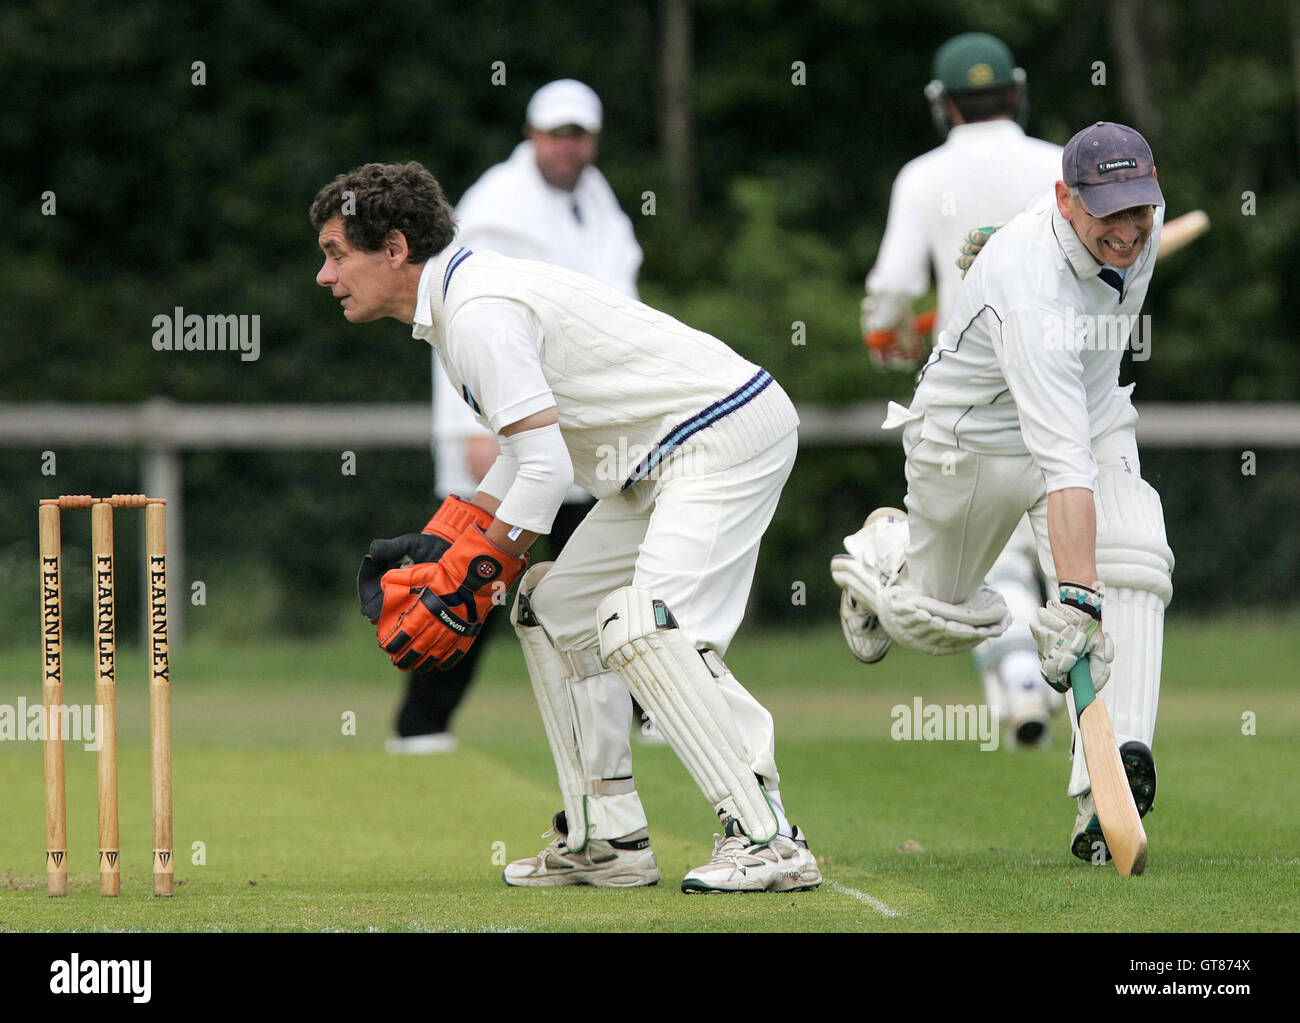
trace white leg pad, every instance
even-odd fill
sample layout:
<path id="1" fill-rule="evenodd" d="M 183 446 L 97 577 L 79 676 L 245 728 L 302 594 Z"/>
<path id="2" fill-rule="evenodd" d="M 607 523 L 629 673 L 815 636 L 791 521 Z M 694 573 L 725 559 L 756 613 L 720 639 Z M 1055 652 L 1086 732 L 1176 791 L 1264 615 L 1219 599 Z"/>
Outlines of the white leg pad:
<path id="1" fill-rule="evenodd" d="M 557 651 L 529 605 L 529 596 L 553 563 L 535 564 L 523 577 L 511 618 L 520 642 L 557 772 L 568 828 L 567 845 L 576 852 L 584 849 L 590 837 L 618 838 L 644 827 L 646 821 L 630 772 L 630 753 L 626 762 L 626 777 L 602 777 L 603 772 L 623 774 L 621 751 L 594 749 L 595 758 L 585 755 L 583 737 L 595 738 L 597 747 L 618 745 L 601 742 L 601 725 L 612 718 L 627 742 L 627 720 L 619 724 L 619 715 L 598 713 L 601 707 L 622 698 L 628 709 L 623 716 L 630 720 L 630 702 L 622 682 L 603 668 L 594 650 L 585 658 Z M 613 770 L 602 772 L 599 767 L 613 764 Z"/>
<path id="2" fill-rule="evenodd" d="M 976 667 L 981 670 L 995 668 L 1002 659 L 1013 651 L 1026 651 L 1038 658 L 1037 646 L 1028 625 L 1036 619 L 1036 612 L 1043 604 L 1042 588 L 1039 582 L 1034 534 L 1027 517 L 1021 521 L 1012 537 L 989 571 L 985 581 L 1002 596 L 1013 616 L 1013 623 L 1002 636 L 983 642 L 973 651 Z"/>
<path id="3" fill-rule="evenodd" d="M 1012 615 L 1000 594 L 989 586 L 981 586 L 962 604 L 953 604 L 922 594 L 903 585 L 891 585 L 881 590 L 876 610 L 881 622 L 896 642 L 923 653 L 943 655 L 970 651 L 981 642 L 1000 636 L 1011 625 Z"/>
<path id="4" fill-rule="evenodd" d="M 666 605 L 646 589 L 626 586 L 608 595 L 597 608 L 597 624 L 602 658 L 622 679 L 647 712 L 723 821 L 737 820 L 748 836 L 756 842 L 770 841 L 779 832 L 779 822 L 752 765 L 753 755 L 744 743 L 726 696 L 702 655 L 681 632 Z"/>
<path id="5" fill-rule="evenodd" d="M 831 578 L 877 616 L 881 625 L 895 642 L 927 654 L 947 654 L 968 651 L 983 641 L 1001 635 L 1011 623 L 1011 615 L 1003 598 L 989 586 L 982 586 L 960 605 L 935 599 L 908 587 L 904 560 L 909 532 L 905 514 L 891 507 L 874 510 L 857 533 L 845 538 L 846 554 L 832 557 Z"/>
<path id="6" fill-rule="evenodd" d="M 1164 612 L 1172 597 L 1173 554 L 1167 543 L 1161 502 L 1155 490 L 1139 477 L 1115 467 L 1103 469 L 1099 477 L 1096 494 L 1097 520 L 1096 562 L 1100 581 L 1104 584 L 1103 627 L 1115 643 L 1111 680 L 1101 694 L 1111 718 L 1118 744 L 1133 740 L 1152 746 L 1157 714 L 1162 662 Z M 1084 758 L 1078 754 L 1073 761 L 1069 793 L 1076 796 L 1090 787 Z M 1078 731 L 1071 697 L 1071 720 Z M 1075 752 L 1081 748 L 1076 737 Z"/>
<path id="7" fill-rule="evenodd" d="M 1000 713 L 999 720 L 1005 721 L 1017 716 L 1017 708 L 1027 702 L 1041 704 L 1054 714 L 1064 704 L 1064 698 L 1047 684 L 1041 675 L 1038 649 L 1029 627 L 1044 601 L 1043 587 L 1040 583 L 1034 534 L 1029 519 L 1025 517 L 987 575 L 986 582 L 1002 596 L 1012 614 L 1012 625 L 1000 636 L 983 642 L 973 650 L 974 665 L 984 678 L 986 694 L 996 690 Z"/>

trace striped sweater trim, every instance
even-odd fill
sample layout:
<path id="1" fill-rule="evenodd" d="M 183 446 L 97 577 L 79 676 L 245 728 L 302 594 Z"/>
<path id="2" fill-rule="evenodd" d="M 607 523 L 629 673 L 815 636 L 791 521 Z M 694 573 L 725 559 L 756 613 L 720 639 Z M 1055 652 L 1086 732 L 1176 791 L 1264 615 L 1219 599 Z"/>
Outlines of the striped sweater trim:
<path id="1" fill-rule="evenodd" d="M 760 369 L 750 380 L 729 395 L 711 405 L 671 431 L 657 443 L 623 483 L 621 489 L 625 490 L 644 479 L 671 454 L 693 436 L 749 403 L 773 382 L 773 378 L 766 370 Z"/>
<path id="2" fill-rule="evenodd" d="M 472 254 L 472 250 L 462 246 L 449 262 L 445 271 L 442 286 L 442 297 L 445 302 L 451 278 L 457 268 Z"/>

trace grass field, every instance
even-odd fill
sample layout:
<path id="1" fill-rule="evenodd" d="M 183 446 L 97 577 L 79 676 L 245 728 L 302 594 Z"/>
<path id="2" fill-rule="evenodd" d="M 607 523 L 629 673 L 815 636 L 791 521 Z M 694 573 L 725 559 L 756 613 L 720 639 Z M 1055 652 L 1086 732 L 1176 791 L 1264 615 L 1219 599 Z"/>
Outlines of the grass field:
<path id="1" fill-rule="evenodd" d="M 819 858 L 827 883 L 809 894 L 688 898 L 677 890 L 681 874 L 708 859 L 716 819 L 677 761 L 666 748 L 637 747 L 637 775 L 664 881 L 650 890 L 507 889 L 500 880 L 501 861 L 534 854 L 558 802 L 551 761 L 516 644 L 503 634 L 459 717 L 460 750 L 444 757 L 393 757 L 382 750 L 398 695 L 397 679 L 360 620 L 331 642 L 184 646 L 173 658 L 177 891 L 173 900 L 150 899 L 148 767 L 143 661 L 136 649 L 123 651 L 118 668 L 123 895 L 101 900 L 96 881 L 94 754 L 68 745 L 71 893 L 61 901 L 44 896 L 41 743 L 0 741 L 0 931 L 911 931 L 1294 931 L 1300 923 L 1300 813 L 1294 787 L 1300 719 L 1293 678 L 1300 616 L 1170 621 L 1156 748 L 1160 795 L 1146 823 L 1152 849 L 1146 875 L 1132 879 L 1076 861 L 1066 850 L 1074 803 L 1066 798 L 1065 721 L 1057 718 L 1055 747 L 1036 752 L 981 751 L 975 741 L 893 741 L 890 710 L 897 703 L 978 703 L 978 685 L 965 657 L 937 659 L 896 651 L 874 669 L 853 662 L 835 629 L 784 636 L 747 627 L 727 658 L 736 675 L 774 711 L 785 802 Z M 40 703 L 36 645 L 0 653 L 0 704 Z M 80 643 L 66 669 L 68 703 L 91 702 L 88 649 Z M 1243 734 L 1243 715 L 1253 715 L 1255 735 Z"/>

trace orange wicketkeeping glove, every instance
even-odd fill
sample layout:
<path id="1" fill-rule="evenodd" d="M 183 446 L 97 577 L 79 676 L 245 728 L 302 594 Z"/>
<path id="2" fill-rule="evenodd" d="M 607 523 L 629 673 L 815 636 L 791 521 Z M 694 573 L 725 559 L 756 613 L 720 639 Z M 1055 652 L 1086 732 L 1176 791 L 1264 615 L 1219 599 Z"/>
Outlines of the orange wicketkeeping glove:
<path id="1" fill-rule="evenodd" d="M 884 368 L 905 370 L 909 371 L 920 367 L 926 359 L 928 345 L 935 326 L 936 311 L 932 310 L 899 323 L 897 329 L 869 331 L 865 336 L 864 340 L 875 363 Z"/>
<path id="2" fill-rule="evenodd" d="M 527 565 L 527 555 L 516 559 L 493 544 L 476 524 L 466 529 L 436 563 L 415 565 L 388 571 L 381 577 L 382 605 L 377 624 L 378 642 L 400 670 L 449 669 L 473 646 L 491 609 L 505 601 L 506 591 Z"/>
<path id="3" fill-rule="evenodd" d="M 454 495 L 449 495 L 420 533 L 373 540 L 358 572 L 357 584 L 362 613 L 371 623 L 376 623 L 380 615 L 382 598 L 380 579 L 387 571 L 412 563 L 436 562 L 472 524 L 486 529 L 494 519 L 489 512 Z"/>

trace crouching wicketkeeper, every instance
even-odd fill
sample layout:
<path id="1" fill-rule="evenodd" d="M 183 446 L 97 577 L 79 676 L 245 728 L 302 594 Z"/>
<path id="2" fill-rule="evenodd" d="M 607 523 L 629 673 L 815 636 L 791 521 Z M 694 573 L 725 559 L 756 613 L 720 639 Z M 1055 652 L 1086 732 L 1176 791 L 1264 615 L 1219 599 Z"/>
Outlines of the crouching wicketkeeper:
<path id="1" fill-rule="evenodd" d="M 391 317 L 413 325 L 413 335 L 433 345 L 455 389 L 500 442 L 501 454 L 469 502 L 451 497 L 421 533 L 381 542 L 358 578 L 364 611 L 377 625 L 379 642 L 399 668 L 453 664 L 469 647 L 511 581 L 523 574 L 511 621 L 520 638 L 557 769 L 564 810 L 555 816 L 556 839 L 537 855 L 506 866 L 507 885 L 647 885 L 660 879 L 630 761 L 631 692 L 645 709 L 718 813 L 722 827 L 711 861 L 685 875 L 683 891 L 801 890 L 816 887 L 822 878 L 802 833 L 788 821 L 780 796 L 772 717 L 735 679 L 722 658 L 741 621 L 760 545 L 795 457 L 797 416 L 774 378 L 716 340 L 578 273 L 455 246 L 453 217 L 436 180 L 420 164 L 363 166 L 323 188 L 310 211 L 326 259 L 316 279 L 339 300 L 350 323 Z M 526 567 L 528 546 L 546 531 L 573 480 L 599 499 L 555 562 Z"/>

